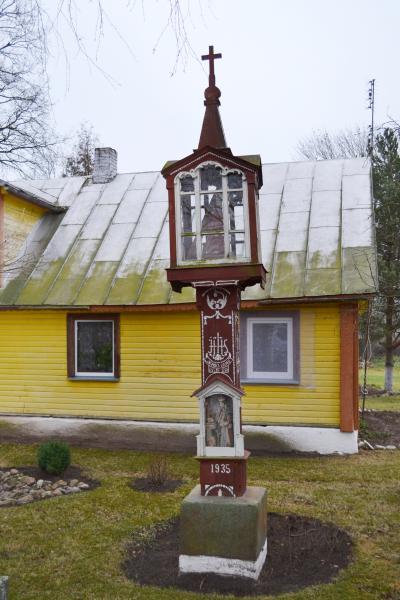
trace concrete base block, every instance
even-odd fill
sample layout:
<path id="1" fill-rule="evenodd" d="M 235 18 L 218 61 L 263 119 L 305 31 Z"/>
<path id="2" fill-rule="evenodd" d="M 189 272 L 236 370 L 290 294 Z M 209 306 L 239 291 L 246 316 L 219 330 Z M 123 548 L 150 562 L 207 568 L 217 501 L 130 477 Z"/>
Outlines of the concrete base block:
<path id="1" fill-rule="evenodd" d="M 0 600 L 7 600 L 8 598 L 8 577 L 4 576 L 0 576 Z"/>
<path id="2" fill-rule="evenodd" d="M 200 486 L 198 484 L 182 502 L 180 522 L 180 549 L 179 568 L 182 573 L 212 573 L 248 577 L 257 579 L 264 564 L 267 552 L 267 492 L 265 488 L 257 487 L 249 487 L 243 496 L 237 498 L 201 496 Z"/>

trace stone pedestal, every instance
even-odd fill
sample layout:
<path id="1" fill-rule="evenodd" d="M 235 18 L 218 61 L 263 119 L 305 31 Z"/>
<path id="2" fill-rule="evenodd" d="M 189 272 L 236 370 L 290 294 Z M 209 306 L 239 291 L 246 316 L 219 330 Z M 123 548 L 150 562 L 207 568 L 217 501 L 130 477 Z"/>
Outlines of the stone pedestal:
<path id="1" fill-rule="evenodd" d="M 7 600 L 8 598 L 8 577 L 2 576 L 0 576 L 0 600 Z"/>
<path id="2" fill-rule="evenodd" d="M 267 489 L 259 487 L 248 487 L 243 495 L 235 498 L 231 497 L 202 496 L 200 486 L 198 484 L 182 502 L 180 522 L 180 548 L 179 567 L 181 573 L 214 573 L 225 575 L 248 577 L 254 579 L 258 578 L 266 558 L 267 550 Z"/>

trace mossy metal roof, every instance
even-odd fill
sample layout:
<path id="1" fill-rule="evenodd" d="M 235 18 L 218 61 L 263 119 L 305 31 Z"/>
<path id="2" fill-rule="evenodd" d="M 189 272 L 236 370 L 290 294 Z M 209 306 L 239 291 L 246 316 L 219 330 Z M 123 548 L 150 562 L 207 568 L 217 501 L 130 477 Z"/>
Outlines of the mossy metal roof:
<path id="1" fill-rule="evenodd" d="M 44 191 L 33 188 L 29 184 L 29 182 L 23 182 L 23 189 L 14 184 L 0 179 L 0 188 L 15 196 L 23 199 L 37 206 L 44 208 L 53 213 L 59 213 L 64 211 L 64 208 L 54 203 L 54 198 L 50 196 Z"/>
<path id="2" fill-rule="evenodd" d="M 64 215 L 46 214 L 26 243 L 26 251 L 35 257 L 33 266 L 25 267 L 21 256 L 21 269 L 6 275 L 5 284 L 0 291 L 0 305 L 39 306 L 138 305 L 177 303 L 195 301 L 192 288 L 185 288 L 181 294 L 172 292 L 166 278 L 165 268 L 169 266 L 169 244 L 167 194 L 164 180 L 158 171 L 117 175 L 109 184 L 92 184 L 90 178 L 80 177 L 13 183 L 21 189 L 25 189 L 48 202 L 51 198 L 55 208 L 66 207 Z M 264 184 L 260 194 L 260 228 L 262 259 L 268 272 L 266 289 L 254 286 L 243 293 L 246 299 L 278 299 L 373 293 L 376 286 L 376 263 L 370 165 L 367 159 L 295 162 L 263 165 Z"/>

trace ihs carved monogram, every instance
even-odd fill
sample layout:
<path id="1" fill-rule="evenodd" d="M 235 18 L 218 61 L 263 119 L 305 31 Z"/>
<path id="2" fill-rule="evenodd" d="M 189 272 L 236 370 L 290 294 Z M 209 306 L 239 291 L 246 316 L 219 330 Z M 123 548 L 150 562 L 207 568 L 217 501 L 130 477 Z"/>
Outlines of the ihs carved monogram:
<path id="1" fill-rule="evenodd" d="M 209 342 L 209 348 L 204 357 L 204 361 L 207 365 L 210 374 L 214 374 L 219 373 L 228 374 L 230 366 L 232 363 L 232 355 L 228 348 L 226 339 L 222 337 L 218 332 L 216 336 L 210 337 Z"/>

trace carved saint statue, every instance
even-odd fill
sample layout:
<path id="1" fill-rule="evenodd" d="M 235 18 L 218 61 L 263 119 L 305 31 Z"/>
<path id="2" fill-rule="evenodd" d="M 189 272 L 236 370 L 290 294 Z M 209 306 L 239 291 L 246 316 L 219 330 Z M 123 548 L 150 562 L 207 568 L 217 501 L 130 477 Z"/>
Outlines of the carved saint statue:
<path id="1" fill-rule="evenodd" d="M 214 394 L 206 399 L 206 446 L 229 447 L 233 446 L 232 431 L 233 433 L 233 426 L 232 399 L 223 394 Z"/>
<path id="2" fill-rule="evenodd" d="M 230 430 L 232 427 L 231 417 L 230 416 L 227 409 L 226 402 L 223 396 L 219 396 L 218 401 L 219 405 L 216 412 L 216 420 L 218 436 L 218 446 L 222 447 L 231 446 L 230 434 Z"/>
<path id="3" fill-rule="evenodd" d="M 211 201 L 207 202 L 206 198 L 205 196 L 204 215 L 201 228 L 202 234 L 207 234 L 203 240 L 202 258 L 208 259 L 217 258 L 223 258 L 225 253 L 224 246 L 224 233 L 222 199 L 222 194 L 216 193 L 212 195 Z"/>

